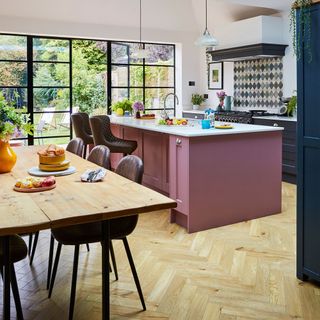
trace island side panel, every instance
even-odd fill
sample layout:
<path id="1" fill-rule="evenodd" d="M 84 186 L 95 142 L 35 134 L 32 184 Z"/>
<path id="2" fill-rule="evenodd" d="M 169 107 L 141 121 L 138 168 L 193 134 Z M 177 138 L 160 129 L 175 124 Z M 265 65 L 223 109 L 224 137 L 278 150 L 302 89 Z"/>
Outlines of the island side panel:
<path id="1" fill-rule="evenodd" d="M 282 132 L 257 133 L 197 138 L 190 138 L 189 145 L 190 162 L 189 195 L 189 211 L 188 232 L 194 232 L 257 218 L 281 212 L 282 137 Z"/>

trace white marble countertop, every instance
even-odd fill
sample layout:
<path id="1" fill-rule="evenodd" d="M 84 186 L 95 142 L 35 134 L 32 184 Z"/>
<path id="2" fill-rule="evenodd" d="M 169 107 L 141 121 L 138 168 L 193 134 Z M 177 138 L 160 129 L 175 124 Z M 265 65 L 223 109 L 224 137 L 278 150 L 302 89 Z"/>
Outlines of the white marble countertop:
<path id="1" fill-rule="evenodd" d="M 297 120 L 297 118 L 295 117 L 279 116 L 255 116 L 252 118 L 257 119 L 273 120 L 276 121 L 289 121 L 296 122 Z"/>
<path id="2" fill-rule="evenodd" d="M 110 116 L 111 123 L 139 129 L 153 131 L 168 134 L 187 137 L 196 137 L 207 136 L 222 135 L 239 134 L 258 133 L 265 132 L 280 131 L 284 129 L 282 127 L 264 126 L 256 125 L 240 124 L 232 123 L 233 129 L 217 129 L 213 128 L 209 129 L 201 129 L 201 120 L 189 120 L 189 124 L 186 126 L 174 126 L 158 125 L 158 119 L 154 120 L 141 120 L 130 117 L 124 117 Z M 222 122 L 216 122 L 216 124 L 222 124 Z"/>
<path id="3" fill-rule="evenodd" d="M 183 110 L 183 113 L 187 113 L 198 114 L 203 114 L 206 112 L 203 110 L 198 109 L 200 110 L 195 110 L 191 109 L 193 110 Z"/>

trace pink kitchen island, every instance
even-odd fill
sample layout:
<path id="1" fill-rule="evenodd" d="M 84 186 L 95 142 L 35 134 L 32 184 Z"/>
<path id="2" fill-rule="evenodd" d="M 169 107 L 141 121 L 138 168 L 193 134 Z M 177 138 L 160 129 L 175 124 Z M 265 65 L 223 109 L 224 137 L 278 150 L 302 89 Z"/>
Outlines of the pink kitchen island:
<path id="1" fill-rule="evenodd" d="M 121 138 L 135 140 L 139 143 L 135 154 L 142 158 L 144 163 L 144 171 L 143 184 L 167 195 L 178 202 L 177 208 L 171 211 L 171 222 L 176 223 L 186 228 L 188 232 L 194 232 L 261 217 L 281 212 L 282 149 L 282 128 L 241 124 L 233 124 L 234 129 L 202 129 L 197 121 L 191 126 L 169 126 L 157 125 L 157 120 L 139 120 L 131 118 L 111 116 L 113 134 Z M 112 154 L 112 164 L 114 168 L 120 159 L 121 155 Z"/>

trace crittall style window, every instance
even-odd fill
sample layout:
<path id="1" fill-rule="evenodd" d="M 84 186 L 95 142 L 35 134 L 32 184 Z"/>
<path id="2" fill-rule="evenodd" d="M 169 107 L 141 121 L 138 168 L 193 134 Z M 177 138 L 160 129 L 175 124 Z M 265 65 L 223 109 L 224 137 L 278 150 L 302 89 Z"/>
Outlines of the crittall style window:
<path id="1" fill-rule="evenodd" d="M 102 114 L 111 113 L 111 104 L 124 99 L 143 101 L 147 110 L 152 110 L 156 113 L 164 107 L 165 97 L 170 93 L 175 93 L 175 46 L 171 44 L 164 44 L 144 43 L 143 45 L 148 52 L 148 58 L 144 59 L 135 58 L 135 54 L 138 44 L 133 42 L 107 41 L 16 35 L 6 35 L 0 34 L 0 90 L 7 100 L 14 104 L 16 108 L 29 113 L 35 129 L 33 137 L 20 137 L 30 144 L 46 144 L 51 143 L 64 144 L 68 142 L 73 134 L 69 116 L 73 112 L 82 111 L 91 114 Z M 171 96 L 167 101 L 167 109 L 175 114 L 175 100 Z"/>

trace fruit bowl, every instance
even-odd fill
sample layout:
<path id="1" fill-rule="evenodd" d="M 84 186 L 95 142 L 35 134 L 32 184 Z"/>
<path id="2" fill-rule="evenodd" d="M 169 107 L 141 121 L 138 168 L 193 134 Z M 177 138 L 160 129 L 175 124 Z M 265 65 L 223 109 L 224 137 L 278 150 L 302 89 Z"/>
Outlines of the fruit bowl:
<path id="1" fill-rule="evenodd" d="M 158 123 L 160 125 L 177 126 L 187 126 L 188 124 L 188 120 L 184 118 L 180 119 L 172 118 L 174 119 L 169 119 L 163 120 L 165 119 L 160 119 Z"/>

